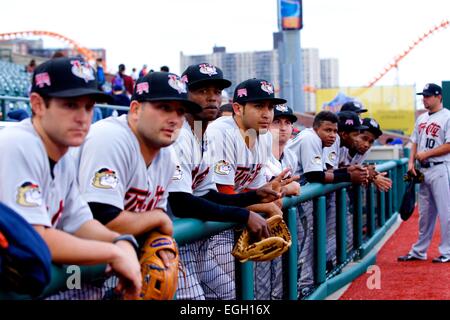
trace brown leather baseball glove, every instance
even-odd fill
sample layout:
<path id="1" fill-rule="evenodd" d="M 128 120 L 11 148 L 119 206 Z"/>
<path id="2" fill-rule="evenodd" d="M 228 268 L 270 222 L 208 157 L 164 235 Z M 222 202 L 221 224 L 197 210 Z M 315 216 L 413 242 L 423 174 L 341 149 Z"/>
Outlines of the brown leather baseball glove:
<path id="1" fill-rule="evenodd" d="M 142 289 L 138 300 L 169 300 L 173 299 L 177 288 L 177 284 L 179 264 L 179 252 L 175 240 L 171 237 L 155 231 L 150 233 L 150 234 L 141 250 L 140 260 L 142 277 L 143 278 Z M 165 266 L 160 254 L 161 250 L 168 250 L 171 256 L 169 268 Z"/>
<path id="2" fill-rule="evenodd" d="M 267 221 L 270 237 L 262 239 L 251 244 L 251 236 L 247 228 L 243 231 L 233 249 L 232 254 L 234 256 L 242 263 L 249 260 L 258 261 L 267 261 L 272 260 L 287 251 L 291 244 L 291 236 L 287 226 L 281 216 L 275 215 L 266 220 Z"/>

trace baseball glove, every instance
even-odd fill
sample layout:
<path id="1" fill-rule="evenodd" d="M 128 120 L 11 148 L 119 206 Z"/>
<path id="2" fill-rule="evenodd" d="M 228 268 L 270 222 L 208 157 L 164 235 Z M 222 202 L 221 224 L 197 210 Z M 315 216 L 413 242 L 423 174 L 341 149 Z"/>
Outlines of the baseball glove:
<path id="1" fill-rule="evenodd" d="M 150 234 L 141 250 L 140 262 L 141 266 L 141 272 L 143 280 L 141 293 L 138 300 L 169 300 L 173 299 L 177 288 L 177 284 L 179 263 L 179 255 L 177 246 L 175 241 L 172 237 L 153 231 Z M 169 251 L 174 255 L 170 262 L 170 266 L 166 267 L 160 256 L 160 251 L 165 250 Z"/>
<path id="2" fill-rule="evenodd" d="M 267 218 L 267 223 L 270 235 L 270 237 L 262 239 L 259 241 L 251 243 L 251 235 L 247 229 L 244 230 L 240 236 L 232 251 L 232 255 L 238 259 L 242 263 L 249 260 L 258 261 L 267 261 L 272 260 L 286 252 L 291 244 L 291 236 L 287 226 L 281 216 L 277 215 Z"/>
<path id="3" fill-rule="evenodd" d="M 424 176 L 422 172 L 418 169 L 416 168 L 415 170 L 417 175 L 415 176 L 409 171 L 403 176 L 403 180 L 406 182 L 412 181 L 414 183 L 422 183 L 424 180 Z"/>

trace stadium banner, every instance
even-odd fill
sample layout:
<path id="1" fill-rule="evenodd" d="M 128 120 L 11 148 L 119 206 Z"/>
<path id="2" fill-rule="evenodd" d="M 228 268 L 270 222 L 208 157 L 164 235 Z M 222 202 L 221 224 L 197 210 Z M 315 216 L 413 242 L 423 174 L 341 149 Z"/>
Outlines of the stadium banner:
<path id="1" fill-rule="evenodd" d="M 415 86 L 378 86 L 369 88 L 361 87 L 349 87 L 326 89 L 318 89 L 316 92 L 316 112 L 327 110 L 334 112 L 339 111 L 342 104 L 348 101 L 355 100 L 361 102 L 368 111 L 360 116 L 374 118 L 380 123 L 382 130 L 390 130 L 401 131 L 407 135 L 411 135 L 413 131 L 415 122 Z"/>

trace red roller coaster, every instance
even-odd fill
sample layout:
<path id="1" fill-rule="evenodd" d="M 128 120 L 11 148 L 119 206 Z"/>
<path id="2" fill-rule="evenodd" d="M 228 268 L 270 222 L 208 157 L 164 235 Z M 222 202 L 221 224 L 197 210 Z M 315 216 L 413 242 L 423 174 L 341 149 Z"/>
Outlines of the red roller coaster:
<path id="1" fill-rule="evenodd" d="M 75 50 L 86 59 L 89 61 L 93 61 L 97 58 L 97 54 L 93 51 L 87 48 L 82 46 L 75 41 L 67 37 L 60 34 L 54 32 L 38 30 L 32 31 L 25 31 L 4 33 L 0 33 L 0 41 L 4 41 L 8 40 L 33 36 L 46 36 L 50 37 L 55 38 L 66 43 Z"/>
<path id="2" fill-rule="evenodd" d="M 385 66 L 383 70 L 368 83 L 367 87 L 369 88 L 373 86 L 391 70 L 398 67 L 398 65 L 402 59 L 403 59 L 415 48 L 435 32 L 441 29 L 447 28 L 450 23 L 448 20 L 443 20 L 440 24 L 436 25 L 420 36 L 409 45 L 409 47 L 400 54 L 395 56 L 394 61 Z"/>

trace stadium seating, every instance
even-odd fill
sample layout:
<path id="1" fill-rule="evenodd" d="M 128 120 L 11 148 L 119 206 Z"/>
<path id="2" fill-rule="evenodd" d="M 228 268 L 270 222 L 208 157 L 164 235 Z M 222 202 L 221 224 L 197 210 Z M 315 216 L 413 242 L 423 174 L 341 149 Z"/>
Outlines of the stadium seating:
<path id="1" fill-rule="evenodd" d="M 0 60 L 0 96 L 28 97 L 28 94 L 31 82 L 31 74 L 25 71 L 25 66 L 16 64 L 6 61 Z M 30 110 L 28 102 L 22 101 L 6 101 L 6 113 L 12 110 L 23 109 L 30 113 Z"/>

